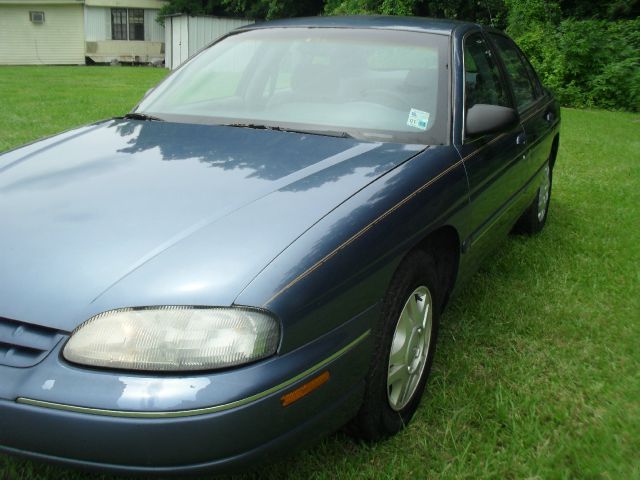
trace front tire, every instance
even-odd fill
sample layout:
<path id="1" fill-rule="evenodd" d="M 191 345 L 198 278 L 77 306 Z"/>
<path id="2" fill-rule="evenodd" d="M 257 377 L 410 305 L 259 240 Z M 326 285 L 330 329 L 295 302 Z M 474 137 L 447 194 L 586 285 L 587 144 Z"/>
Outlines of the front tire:
<path id="1" fill-rule="evenodd" d="M 420 402 L 432 364 L 437 336 L 441 294 L 434 260 L 428 253 L 416 251 L 405 258 L 396 272 L 383 301 L 380 319 L 374 329 L 375 343 L 373 356 L 366 380 L 366 389 L 363 403 L 358 414 L 351 424 L 350 432 L 363 440 L 374 441 L 393 435 L 405 427 L 413 416 Z"/>

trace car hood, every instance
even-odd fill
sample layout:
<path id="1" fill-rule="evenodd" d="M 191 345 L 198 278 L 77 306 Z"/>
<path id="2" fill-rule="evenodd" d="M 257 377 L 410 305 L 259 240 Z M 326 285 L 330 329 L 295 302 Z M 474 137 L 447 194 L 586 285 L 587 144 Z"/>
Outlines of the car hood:
<path id="1" fill-rule="evenodd" d="M 113 308 L 169 304 L 192 305 L 230 305 L 241 291 L 269 262 L 313 224 L 354 193 L 424 148 L 420 146 L 360 142 L 352 139 L 230 127 L 127 120 L 116 120 L 85 127 L 0 155 L 0 316 L 68 331 L 96 313 Z"/>

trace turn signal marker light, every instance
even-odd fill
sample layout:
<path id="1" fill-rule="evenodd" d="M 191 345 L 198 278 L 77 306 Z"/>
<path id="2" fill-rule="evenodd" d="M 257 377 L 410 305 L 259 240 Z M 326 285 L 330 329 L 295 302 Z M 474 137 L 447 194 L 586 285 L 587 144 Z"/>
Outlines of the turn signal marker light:
<path id="1" fill-rule="evenodd" d="M 330 375 L 329 371 L 326 371 L 294 390 L 282 396 L 281 401 L 283 407 L 286 407 L 299 400 L 323 385 L 330 379 Z"/>

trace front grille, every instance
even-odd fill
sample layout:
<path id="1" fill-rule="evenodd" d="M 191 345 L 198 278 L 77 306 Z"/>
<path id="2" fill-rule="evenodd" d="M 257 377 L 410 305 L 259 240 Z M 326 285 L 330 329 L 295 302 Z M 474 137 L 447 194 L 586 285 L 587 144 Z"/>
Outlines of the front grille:
<path id="1" fill-rule="evenodd" d="M 41 361 L 62 338 L 64 335 L 57 330 L 8 319 L 0 317 L 0 365 L 4 365 L 14 367 L 29 367 L 34 365 Z"/>

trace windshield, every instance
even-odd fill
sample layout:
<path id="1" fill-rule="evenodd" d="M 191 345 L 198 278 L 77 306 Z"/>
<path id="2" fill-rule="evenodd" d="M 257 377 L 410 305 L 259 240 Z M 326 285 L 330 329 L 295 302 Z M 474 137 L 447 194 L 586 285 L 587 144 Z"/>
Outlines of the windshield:
<path id="1" fill-rule="evenodd" d="M 235 125 L 256 128 L 277 128 L 354 137 L 364 140 L 427 144 L 447 144 L 448 108 L 448 37 L 443 35 L 387 30 L 330 28 L 272 28 L 251 30 L 229 36 L 200 53 L 167 79 L 140 104 L 136 111 L 171 121 Z"/>

